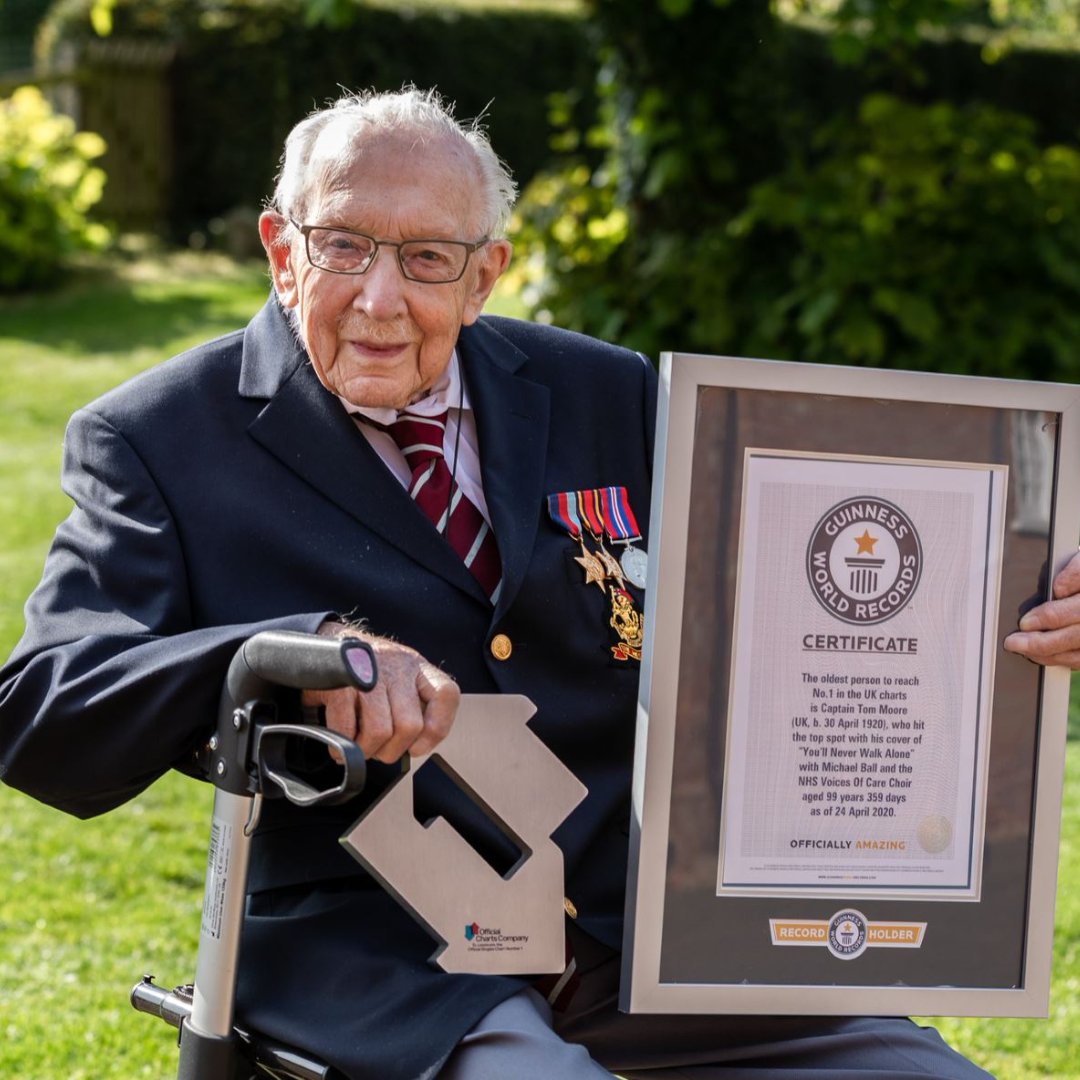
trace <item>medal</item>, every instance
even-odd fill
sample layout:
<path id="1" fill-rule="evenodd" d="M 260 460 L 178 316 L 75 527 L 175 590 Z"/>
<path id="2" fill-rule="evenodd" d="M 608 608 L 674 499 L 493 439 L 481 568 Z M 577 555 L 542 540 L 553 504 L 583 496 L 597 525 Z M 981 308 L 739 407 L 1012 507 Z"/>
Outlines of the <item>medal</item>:
<path id="1" fill-rule="evenodd" d="M 601 488 L 576 493 L 580 520 L 593 537 L 597 544 L 595 555 L 602 563 L 608 577 L 616 580 L 621 587 L 624 583 L 624 572 L 619 561 L 604 547 L 605 520 Z"/>
<path id="2" fill-rule="evenodd" d="M 627 579 L 638 588 L 645 589 L 647 578 L 647 567 L 648 561 L 646 551 L 628 544 L 620 555 L 620 565 Z"/>
<path id="3" fill-rule="evenodd" d="M 597 556 L 603 564 L 608 576 L 618 581 L 621 586 L 624 582 L 625 575 L 624 570 L 620 561 L 615 559 L 613 555 L 601 546 L 597 552 Z"/>
<path id="4" fill-rule="evenodd" d="M 588 551 L 581 542 L 582 556 L 575 557 L 575 561 L 585 569 L 585 578 L 586 584 L 596 582 L 603 592 L 605 576 L 604 564 L 598 559 L 596 555 Z"/>
<path id="5" fill-rule="evenodd" d="M 604 583 L 607 576 L 604 562 L 585 547 L 581 522 L 579 515 L 579 497 L 581 493 L 573 492 L 563 492 L 547 496 L 548 511 L 551 518 L 579 543 L 582 554 L 574 559 L 585 570 L 585 584 L 596 583 L 602 591 L 606 591 Z"/>
<path id="6" fill-rule="evenodd" d="M 609 626 L 618 640 L 610 648 L 612 657 L 618 661 L 641 660 L 644 629 L 644 621 L 625 582 L 644 587 L 646 554 L 631 545 L 630 540 L 640 539 L 638 527 L 628 503 L 624 487 L 554 493 L 547 496 L 549 517 L 580 545 L 581 555 L 573 558 L 585 570 L 585 584 L 598 584 L 610 603 Z M 604 545 L 604 534 L 626 546 L 618 560 Z M 597 544 L 596 551 L 589 551 L 584 538 L 587 531 Z"/>
<path id="7" fill-rule="evenodd" d="M 611 540 L 625 545 L 620 557 L 621 568 L 627 580 L 638 588 L 644 589 L 647 581 L 647 554 L 642 548 L 633 546 L 633 541 L 641 539 L 639 528 L 628 500 L 625 487 L 600 488 L 603 521 L 607 534 Z"/>

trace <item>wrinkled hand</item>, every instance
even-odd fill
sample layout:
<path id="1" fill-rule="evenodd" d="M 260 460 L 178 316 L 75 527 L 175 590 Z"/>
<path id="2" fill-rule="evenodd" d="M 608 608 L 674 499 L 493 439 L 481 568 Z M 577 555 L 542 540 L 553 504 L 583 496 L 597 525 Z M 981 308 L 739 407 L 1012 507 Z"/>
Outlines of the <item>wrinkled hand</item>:
<path id="1" fill-rule="evenodd" d="M 303 707 L 324 707 L 327 728 L 357 743 L 367 758 L 387 763 L 394 763 L 407 753 L 418 756 L 431 752 L 448 734 L 455 718 L 461 694 L 455 681 L 408 646 L 333 622 L 320 626 L 320 635 L 359 637 L 371 646 L 377 663 L 378 681 L 372 691 L 362 692 L 350 687 L 328 691 L 304 690 L 302 696 Z"/>
<path id="2" fill-rule="evenodd" d="M 1078 552 L 1055 577 L 1052 592 L 1053 598 L 1028 611 L 1019 621 L 1019 631 L 1009 635 L 1004 642 L 1005 649 L 1023 656 L 1039 664 L 1066 666 L 1073 670 L 1080 670 L 1080 552 Z"/>

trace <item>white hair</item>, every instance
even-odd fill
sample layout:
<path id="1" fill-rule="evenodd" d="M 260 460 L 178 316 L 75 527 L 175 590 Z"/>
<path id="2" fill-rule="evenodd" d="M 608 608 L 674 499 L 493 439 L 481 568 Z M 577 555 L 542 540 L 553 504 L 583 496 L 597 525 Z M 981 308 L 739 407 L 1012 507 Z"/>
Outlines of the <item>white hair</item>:
<path id="1" fill-rule="evenodd" d="M 288 219 L 303 221 L 312 198 L 328 174 L 352 152 L 360 139 L 374 132 L 402 132 L 416 135 L 418 139 L 451 138 L 462 140 L 471 150 L 481 184 L 482 235 L 492 238 L 504 236 L 516 196 L 516 186 L 506 165 L 498 158 L 478 119 L 466 124 L 454 118 L 453 105 L 445 103 L 437 91 L 408 86 L 397 92 L 364 91 L 346 94 L 331 105 L 310 114 L 293 128 L 286 140 L 279 173 L 269 207 Z M 313 168 L 312 157 L 318 137 L 332 124 L 345 127 L 342 151 Z"/>

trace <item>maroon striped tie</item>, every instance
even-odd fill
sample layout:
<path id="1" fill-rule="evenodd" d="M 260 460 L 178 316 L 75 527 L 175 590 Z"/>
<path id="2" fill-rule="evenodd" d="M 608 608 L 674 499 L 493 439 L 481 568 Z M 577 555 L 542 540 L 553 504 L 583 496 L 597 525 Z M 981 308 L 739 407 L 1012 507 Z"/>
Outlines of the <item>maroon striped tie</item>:
<path id="1" fill-rule="evenodd" d="M 492 602 L 496 602 L 501 582 L 501 565 L 494 535 L 475 504 L 454 483 L 442 452 L 447 412 L 433 417 L 425 417 L 402 412 L 388 430 L 401 450 L 412 473 L 409 488 L 411 497 L 464 561 Z"/>

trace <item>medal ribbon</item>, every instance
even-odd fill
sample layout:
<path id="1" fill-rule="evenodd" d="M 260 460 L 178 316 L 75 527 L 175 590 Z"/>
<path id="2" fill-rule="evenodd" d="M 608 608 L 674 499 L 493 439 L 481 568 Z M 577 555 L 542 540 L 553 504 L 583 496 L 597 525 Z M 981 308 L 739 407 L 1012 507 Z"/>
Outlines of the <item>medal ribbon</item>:
<path id="1" fill-rule="evenodd" d="M 553 521 L 567 531 L 572 538 L 580 540 L 582 532 L 581 523 L 578 516 L 577 497 L 579 493 L 571 492 L 563 492 L 547 495 L 547 505 L 549 514 Z"/>
<path id="2" fill-rule="evenodd" d="M 632 542 L 641 538 L 638 524 L 629 504 L 625 486 L 607 487 L 600 490 L 602 505 L 602 516 L 609 538 L 615 541 Z"/>
<path id="3" fill-rule="evenodd" d="M 584 522 L 592 535 L 597 541 L 601 541 L 604 534 L 604 521 L 599 488 L 586 491 L 578 491 L 576 495 L 580 520 Z"/>

